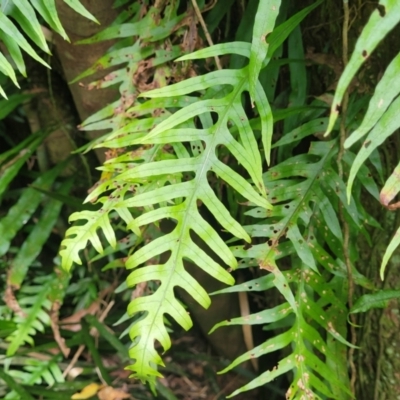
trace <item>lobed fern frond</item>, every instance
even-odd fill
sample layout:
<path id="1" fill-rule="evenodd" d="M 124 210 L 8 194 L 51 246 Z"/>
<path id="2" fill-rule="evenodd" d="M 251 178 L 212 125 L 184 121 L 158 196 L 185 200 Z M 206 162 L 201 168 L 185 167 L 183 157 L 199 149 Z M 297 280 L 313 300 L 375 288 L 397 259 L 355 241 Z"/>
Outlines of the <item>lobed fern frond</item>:
<path id="1" fill-rule="evenodd" d="M 270 169 L 264 176 L 269 200 L 275 205 L 272 210 L 254 208 L 246 214 L 263 221 L 245 228 L 253 238 L 268 238 L 268 244 L 255 245 L 246 250 L 243 246 L 236 246 L 232 248 L 234 254 L 242 259 L 241 266 L 259 266 L 269 273 L 265 276 L 217 293 L 240 291 L 263 291 L 277 288 L 285 301 L 271 309 L 267 309 L 253 315 L 224 321 L 213 328 L 235 324 L 268 324 L 281 327 L 280 333 L 238 358 L 222 372 L 226 372 L 247 360 L 277 351 L 284 351 L 284 355 L 273 370 L 266 371 L 248 384 L 234 392 L 231 396 L 262 385 L 289 371 L 293 371 L 291 384 L 286 395 L 288 399 L 321 398 L 343 399 L 351 395 L 346 376 L 343 372 L 346 368 L 346 360 L 341 357 L 337 346 L 352 346 L 347 342 L 345 321 L 347 297 L 343 289 L 347 276 L 342 253 L 342 235 L 337 217 L 338 202 L 343 200 L 343 184 L 332 167 L 337 151 L 335 142 L 313 142 L 308 154 L 293 157 Z M 350 224 L 359 227 L 361 223 L 357 210 L 347 206 L 346 214 Z M 355 281 L 365 283 L 365 278 L 355 273 Z M 285 135 L 279 145 L 290 139 Z M 320 267 L 324 268 L 326 272 L 322 274 Z M 298 134 L 298 130 L 288 136 Z M 284 260 L 290 260 L 288 266 Z"/>
<path id="2" fill-rule="evenodd" d="M 18 302 L 21 308 L 23 314 L 14 316 L 14 321 L 17 326 L 16 330 L 6 339 L 10 342 L 7 350 L 7 356 L 12 356 L 24 343 L 34 344 L 33 337 L 37 331 L 43 332 L 46 326 L 50 325 L 50 318 L 47 312 L 51 307 L 51 303 L 48 297 L 57 278 L 55 275 L 51 277 L 39 278 L 35 278 L 35 285 L 27 286 L 23 286 L 19 292 L 18 298 Z"/>
<path id="3" fill-rule="evenodd" d="M 73 262 L 80 263 L 79 252 L 90 240 L 98 252 L 103 251 L 97 230 L 102 229 L 109 244 L 115 245 L 115 238 L 108 219 L 111 212 L 116 212 L 137 235 L 140 228 L 164 220 L 174 221 L 172 231 L 147 243 L 127 259 L 126 268 L 136 268 L 127 279 L 128 286 L 151 280 L 160 281 L 160 285 L 153 294 L 132 301 L 128 309 L 130 315 L 140 315 L 129 332 L 133 343 L 129 354 L 136 362 L 130 367 L 135 377 L 152 382 L 163 362 L 154 347 L 156 340 L 166 350 L 172 345 L 164 323 L 164 314 L 171 315 L 185 330 L 191 326 L 191 319 L 175 297 L 174 287 L 184 288 L 201 306 L 208 307 L 210 299 L 207 293 L 185 269 L 183 260 L 188 259 L 217 279 L 227 284 L 233 284 L 232 276 L 213 258 L 218 257 L 223 264 L 233 268 L 237 266 L 236 258 L 219 233 L 200 213 L 198 203 L 204 204 L 226 232 L 237 238 L 250 242 L 250 236 L 258 237 L 251 229 L 246 229 L 236 221 L 215 193 L 210 183 L 213 177 L 223 181 L 249 204 L 258 206 L 261 213 L 272 212 L 273 195 L 266 192 L 271 182 L 263 179 L 263 157 L 269 163 L 272 138 L 272 112 L 258 75 L 271 59 L 273 54 L 305 16 L 322 1 L 317 2 L 290 18 L 275 30 L 274 26 L 281 1 L 260 2 L 252 43 L 239 42 L 218 45 L 178 58 L 185 63 L 191 60 L 233 53 L 249 58 L 249 65 L 240 69 L 226 69 L 187 79 L 166 87 L 168 79 L 179 81 L 176 74 L 180 67 L 164 64 L 179 53 L 179 48 L 168 44 L 165 39 L 174 34 L 179 36 L 179 21 L 185 21 L 177 13 L 176 4 L 164 10 L 154 8 L 140 21 L 138 8 L 132 9 L 132 18 L 119 29 L 115 25 L 85 42 L 89 43 L 106 39 L 125 38 L 94 66 L 75 79 L 90 75 L 97 69 L 123 64 L 122 68 L 109 74 L 104 80 L 92 83 L 91 87 L 100 88 L 120 82 L 121 99 L 98 112 L 82 124 L 82 129 L 112 129 L 109 133 L 88 147 L 105 147 L 125 151 L 122 155 L 114 154 L 102 167 L 102 179 L 86 200 L 102 203 L 100 211 L 73 213 L 72 220 L 86 220 L 86 224 L 74 226 L 68 230 L 61 254 L 64 268 L 70 269 Z M 290 227 L 289 236 L 306 263 L 317 270 L 311 251 L 298 249 L 302 232 L 291 223 L 299 217 L 309 221 L 312 211 L 303 213 L 301 202 L 294 204 L 294 215 L 283 223 L 278 238 Z M 332 214 L 332 205 L 328 202 L 322 206 L 324 217 L 332 219 L 332 240 L 341 240 L 339 223 Z M 286 285 L 285 275 L 276 273 L 276 283 L 286 295 L 293 310 L 297 310 L 295 297 Z M 140 87 L 139 74 L 150 67 L 156 67 L 153 80 L 146 88 Z M 314 176 L 301 187 L 308 196 L 306 202 L 316 195 L 309 189 L 318 178 Z M 264 267 L 276 257 L 275 250 L 267 246 L 264 250 Z M 245 105 L 245 98 L 250 98 L 257 118 L 250 121 Z M 282 174 L 283 185 L 294 183 L 286 178 L 295 174 L 288 164 L 287 175 Z M 260 153 L 258 138 L 253 130 L 258 126 L 265 156 Z M 207 253 L 191 237 L 197 235 L 208 247 Z M 283 215 L 282 208 L 275 206 L 276 215 Z M 320 172 L 323 168 L 322 160 L 314 169 Z M 136 35 L 141 39 L 134 42 L 129 38 Z M 234 168 L 239 165 L 242 171 L 240 175 Z M 222 156 L 230 162 L 222 162 Z M 142 97 L 151 98 L 143 102 Z"/>

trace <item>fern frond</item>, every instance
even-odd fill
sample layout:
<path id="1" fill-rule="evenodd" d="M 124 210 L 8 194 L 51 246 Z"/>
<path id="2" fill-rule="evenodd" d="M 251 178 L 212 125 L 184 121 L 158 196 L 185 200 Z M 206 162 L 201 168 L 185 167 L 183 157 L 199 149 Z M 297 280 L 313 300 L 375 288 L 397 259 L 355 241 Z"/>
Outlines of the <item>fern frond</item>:
<path id="1" fill-rule="evenodd" d="M 400 126 L 400 122 L 398 118 L 399 98 L 397 97 L 399 93 L 398 77 L 400 70 L 400 55 L 398 54 L 389 65 L 377 86 L 374 94 L 370 101 L 368 109 L 360 126 L 347 139 L 345 145 L 348 148 L 361 138 L 367 135 L 351 167 L 347 189 L 347 196 L 349 202 L 353 183 L 360 169 L 373 152 Z M 340 111 L 342 98 L 351 81 L 359 69 L 376 47 L 400 21 L 400 3 L 392 0 L 380 0 L 380 7 L 372 13 L 359 38 L 350 60 L 340 78 L 331 109 L 330 119 L 326 135 L 331 131 Z M 380 196 L 380 202 L 386 207 L 394 209 L 398 207 L 397 202 L 394 206 L 389 204 L 398 192 L 397 167 L 382 189 Z M 384 255 L 381 266 L 381 276 L 383 280 L 386 265 L 393 252 L 400 243 L 397 232 L 389 245 Z"/>
<path id="2" fill-rule="evenodd" d="M 216 196 L 209 184 L 207 174 L 211 170 L 248 200 L 265 208 L 270 208 L 269 203 L 245 180 L 233 170 L 218 159 L 218 146 L 225 145 L 256 182 L 258 192 L 264 192 L 261 176 L 261 159 L 246 115 L 241 104 L 242 93 L 247 89 L 247 70 L 235 71 L 222 71 L 186 81 L 167 88 L 146 93 L 152 97 L 160 97 L 165 95 L 183 96 L 193 91 L 206 90 L 217 79 L 219 84 L 230 85 L 233 89 L 223 98 L 212 100 L 203 100 L 183 108 L 162 122 L 144 138 L 138 140 L 134 134 L 130 145 L 135 144 L 140 140 L 141 144 L 175 144 L 197 141 L 203 142 L 202 149 L 197 156 L 145 163 L 122 172 L 116 179 L 123 182 L 140 182 L 146 179 L 152 181 L 159 176 L 189 174 L 187 180 L 150 190 L 127 199 L 121 203 L 128 207 L 160 206 L 143 214 L 136 219 L 138 227 L 164 219 L 173 219 L 176 223 L 175 229 L 170 233 L 146 245 L 127 260 L 127 268 L 134 268 L 163 253 L 170 251 L 170 256 L 166 264 L 148 266 L 134 271 L 128 278 L 128 284 L 133 285 L 146 280 L 161 280 L 161 286 L 153 295 L 133 301 L 129 307 L 129 313 L 146 312 L 145 316 L 132 328 L 131 337 L 135 344 L 129 355 L 137 361 L 131 368 L 140 379 L 157 374 L 152 365 L 160 364 L 161 360 L 155 351 L 151 350 L 150 344 L 157 340 L 168 350 L 170 342 L 163 324 L 164 313 L 171 315 L 187 330 L 192 323 L 174 296 L 173 289 L 177 285 L 185 289 L 203 306 L 209 306 L 209 296 L 184 269 L 183 259 L 187 257 L 207 272 L 223 282 L 231 284 L 233 279 L 191 239 L 190 230 L 194 231 L 224 262 L 232 268 L 236 268 L 236 260 L 213 227 L 197 211 L 197 202 L 202 201 L 225 229 L 236 237 L 249 240 L 247 233 L 230 215 L 228 211 Z M 198 116 L 202 119 L 202 127 L 196 129 L 191 121 L 192 128 L 181 128 L 182 124 L 186 124 Z M 230 132 L 228 121 L 236 126 L 242 143 L 235 139 Z M 218 114 L 218 120 L 214 123 L 208 118 L 201 118 L 211 112 Z M 120 139 L 111 139 L 113 145 Z"/>
<path id="3" fill-rule="evenodd" d="M 98 211 L 92 211 L 86 210 L 74 213 L 69 218 L 70 222 L 75 221 L 87 220 L 83 225 L 75 225 L 67 230 L 66 237 L 61 244 L 60 256 L 62 257 L 62 267 L 69 272 L 73 263 L 81 264 L 79 251 L 85 248 L 90 241 L 98 253 L 103 253 L 103 247 L 96 231 L 100 228 L 108 242 L 114 249 L 117 244 L 115 234 L 110 222 L 110 218 L 109 213 L 115 210 L 120 217 L 124 220 L 129 229 L 139 236 L 141 235 L 139 230 L 131 214 L 125 206 L 121 205 L 121 201 L 128 191 L 132 190 L 131 186 L 126 184 L 121 184 L 115 181 L 108 180 L 104 182 L 100 188 L 114 189 L 111 195 L 98 199 L 102 206 Z"/>
<path id="4" fill-rule="evenodd" d="M 160 280 L 160 287 L 152 294 L 144 298 L 134 300 L 129 307 L 129 314 L 142 314 L 130 331 L 133 345 L 129 354 L 136 362 L 131 368 L 134 376 L 145 381 L 159 375 L 156 365 L 162 365 L 162 360 L 153 346 L 157 340 L 166 351 L 170 346 L 170 340 L 164 324 L 164 314 L 170 314 L 185 330 L 191 326 L 191 320 L 175 297 L 174 288 L 179 286 L 186 290 L 205 308 L 211 301 L 205 291 L 185 270 L 183 261 L 188 258 L 209 274 L 227 284 L 233 284 L 232 278 L 208 253 L 214 254 L 224 263 L 233 269 L 237 266 L 236 259 L 215 228 L 206 221 L 198 210 L 198 202 L 205 205 L 225 231 L 237 238 L 250 242 L 250 235 L 232 216 L 214 192 L 209 182 L 209 174 L 222 180 L 250 204 L 259 206 L 263 213 L 272 208 L 268 200 L 262 175 L 262 158 L 253 128 L 243 104 L 243 98 L 250 97 L 257 113 L 265 159 L 269 163 L 272 135 L 272 114 L 267 97 L 258 79 L 258 73 L 268 62 L 275 51 L 304 17 L 321 2 L 316 3 L 292 17 L 274 32 L 273 28 L 279 8 L 279 0 L 260 3 L 260 14 L 268 17 L 268 24 L 259 16 L 252 45 L 241 42 L 232 44 L 229 51 L 249 57 L 250 65 L 239 70 L 223 70 L 196 77 L 165 87 L 167 77 L 174 77 L 170 68 L 162 64 L 176 53 L 174 48 L 159 48 L 161 39 L 171 36 L 171 27 L 182 19 L 173 6 L 162 17 L 160 9 L 154 9 L 141 20 L 137 18 L 139 10 L 135 9 L 131 20 L 122 25 L 122 29 L 113 26 L 85 42 L 128 37 L 138 35 L 147 46 L 125 39 L 95 66 L 76 79 L 89 75 L 98 67 L 125 64 L 129 65 L 114 72 L 105 80 L 92 83 L 99 88 L 120 82 L 121 100 L 103 109 L 82 124 L 83 129 L 113 129 L 110 133 L 90 146 L 94 147 L 125 148 L 127 152 L 107 161 L 102 168 L 106 180 L 102 180 L 85 201 L 95 201 L 100 195 L 98 202 L 103 203 L 102 212 L 125 210 L 126 215 L 138 208 L 142 214 L 126 224 L 137 228 L 164 220 L 172 220 L 175 225 L 171 232 L 148 243 L 129 257 L 126 264 L 127 268 L 136 268 L 127 281 L 129 286 L 150 280 Z M 103 250 L 96 232 L 98 228 L 106 230 L 105 236 L 110 243 L 114 243 L 109 223 L 103 215 L 94 213 L 91 227 L 87 230 L 85 225 L 70 227 L 61 252 L 64 267 L 70 268 L 73 261 L 80 262 L 79 252 L 90 239 L 98 252 Z M 141 89 L 133 86 L 135 74 L 148 59 L 153 67 L 159 65 L 154 75 L 153 87 L 160 87 L 140 95 Z M 228 53 L 228 44 L 216 46 L 179 58 L 183 61 Z M 286 295 L 290 304 L 295 308 L 295 299 L 287 285 L 284 275 L 277 273 L 275 283 Z M 206 253 L 191 237 L 194 232 L 210 249 Z M 150 264 L 165 254 L 166 262 L 138 268 L 141 264 Z M 302 234 L 293 228 L 290 233 L 295 243 Z M 73 220 L 88 219 L 88 214 L 73 214 Z M 163 18 L 151 35 L 147 29 Z M 123 58 L 135 47 L 137 51 L 127 61 Z M 132 187 L 121 196 L 116 191 L 121 188 Z M 221 161 L 222 155 L 230 157 L 229 166 Z M 236 163 L 244 171 L 239 174 L 233 167 Z M 264 261 L 274 263 L 274 258 L 267 255 Z M 306 262 L 312 260 L 311 252 L 307 252 Z M 327 203 L 325 215 L 329 215 L 330 209 Z M 140 97 L 146 97 L 151 99 L 144 102 Z M 112 206 L 104 204 L 112 199 Z"/>
<path id="5" fill-rule="evenodd" d="M 380 5 L 371 15 L 361 34 L 356 43 L 355 48 L 349 61 L 339 80 L 338 84 L 332 104 L 330 119 L 326 135 L 332 131 L 334 124 L 338 117 L 341 109 L 341 103 L 344 95 L 351 81 L 359 69 L 386 35 L 397 25 L 400 20 L 400 3 L 395 0 L 381 0 L 379 3 Z"/>
<path id="6" fill-rule="evenodd" d="M 287 346 L 293 345 L 291 354 L 281 359 L 275 368 L 262 374 L 248 384 L 233 393 L 230 397 L 242 392 L 255 388 L 269 382 L 283 374 L 293 370 L 292 383 L 286 394 L 288 399 L 300 399 L 304 396 L 310 398 L 319 398 L 323 395 L 335 399 L 343 399 L 333 394 L 338 388 L 345 393 L 350 393 L 346 384 L 335 374 L 341 364 L 337 354 L 331 351 L 326 338 L 319 331 L 327 332 L 341 342 L 348 344 L 335 329 L 336 322 L 330 315 L 330 310 L 334 309 L 333 314 L 337 313 L 345 315 L 346 309 L 345 302 L 337 297 L 329 283 L 303 263 L 298 267 L 283 272 L 284 280 L 293 287 L 296 294 L 294 310 L 291 302 L 285 302 L 271 309 L 264 310 L 250 316 L 237 318 L 222 322 L 216 325 L 211 332 L 222 326 L 228 326 L 236 324 L 271 324 L 282 320 L 281 327 L 288 327 L 284 331 L 239 357 L 220 373 L 227 372 L 241 363 L 255 357 L 285 349 L 288 354 Z M 268 290 L 276 286 L 274 273 L 219 292 L 220 293 L 238 291 Z"/>
<path id="7" fill-rule="evenodd" d="M 333 168 L 337 151 L 335 142 L 313 142 L 308 154 L 292 157 L 269 170 L 264 176 L 269 200 L 275 205 L 271 211 L 255 207 L 246 214 L 254 218 L 261 219 L 260 223 L 244 227 L 253 238 L 269 239 L 267 244 L 254 245 L 246 251 L 242 245 L 231 248 L 235 256 L 242 258 L 241 266 L 259 266 L 269 272 L 268 275 L 216 293 L 240 291 L 263 291 L 275 288 L 283 295 L 285 301 L 272 309 L 267 309 L 248 317 L 232 319 L 216 325 L 213 329 L 234 324 L 267 324 L 275 327 L 278 322 L 281 329 L 277 335 L 233 361 L 223 372 L 230 370 L 242 362 L 261 355 L 283 350 L 285 355 L 273 370 L 265 372 L 248 384 L 236 391 L 232 395 L 260 386 L 289 371 L 293 371 L 292 382 L 286 395 L 288 399 L 323 398 L 341 399 L 350 394 L 348 382 L 340 371 L 346 368 L 346 361 L 341 358 L 337 346 L 352 346 L 346 340 L 346 308 L 347 298 L 341 288 L 347 276 L 342 253 L 343 239 L 337 215 L 338 203 L 344 201 L 344 185 Z M 310 122 L 286 135 L 276 145 L 283 145 L 289 140 L 297 140 L 297 135 L 311 134 L 322 122 Z M 361 217 L 355 209 L 346 204 L 345 216 L 351 226 L 361 229 Z M 354 280 L 366 286 L 370 283 L 354 270 Z M 289 258 L 292 268 L 278 267 L 279 261 Z M 327 270 L 324 275 L 320 275 L 320 266 Z"/>
<path id="8" fill-rule="evenodd" d="M 33 337 L 37 331 L 43 332 L 46 326 L 50 325 L 50 318 L 46 310 L 50 310 L 51 303 L 48 297 L 57 278 L 56 276 L 35 279 L 35 285 L 23 287 L 19 292 L 18 298 L 18 302 L 25 316 L 15 316 L 13 321 L 17 324 L 17 328 L 7 339 L 10 343 L 6 351 L 7 356 L 11 356 L 15 354 L 19 347 L 26 343 L 33 345 Z"/>

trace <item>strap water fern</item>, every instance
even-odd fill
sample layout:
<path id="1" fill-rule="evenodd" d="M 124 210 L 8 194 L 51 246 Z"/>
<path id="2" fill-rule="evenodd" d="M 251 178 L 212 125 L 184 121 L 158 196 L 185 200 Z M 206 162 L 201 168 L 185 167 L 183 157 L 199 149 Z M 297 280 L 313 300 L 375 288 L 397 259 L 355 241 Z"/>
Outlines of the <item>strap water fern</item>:
<path id="1" fill-rule="evenodd" d="M 243 259 L 242 266 L 259 266 L 271 273 L 263 277 L 223 290 L 217 293 L 240 291 L 250 292 L 277 289 L 282 296 L 283 302 L 274 308 L 264 310 L 250 316 L 229 320 L 216 325 L 213 329 L 234 324 L 272 324 L 280 333 L 237 359 L 223 371 L 228 371 L 244 361 L 290 347 L 274 369 L 265 372 L 233 394 L 252 389 L 269 382 L 289 371 L 293 371 L 291 383 L 286 395 L 288 399 L 311 398 L 322 398 L 343 399 L 350 395 L 346 371 L 346 357 L 341 356 L 347 345 L 352 346 L 346 340 L 346 320 L 340 316 L 346 315 L 347 293 L 342 289 L 348 275 L 343 261 L 342 248 L 343 239 L 337 214 L 338 201 L 344 194 L 344 183 L 340 181 L 332 165 L 338 150 L 333 142 L 313 142 L 308 154 L 292 157 L 269 170 L 264 176 L 269 200 L 275 204 L 272 210 L 254 208 L 246 214 L 254 218 L 261 219 L 259 223 L 245 227 L 254 240 L 268 238 L 268 244 L 253 245 L 249 250 L 242 246 L 232 247 L 234 255 Z M 360 217 L 356 210 L 347 208 L 348 218 L 353 226 L 360 224 Z M 293 133 L 289 133 L 276 146 L 282 145 L 299 132 L 297 128 Z M 357 283 L 366 284 L 365 278 L 358 276 Z M 313 131 L 308 129 L 308 135 Z"/>
<path id="2" fill-rule="evenodd" d="M 128 278 L 129 287 L 144 281 L 159 280 L 161 285 L 151 296 L 133 300 L 127 311 L 132 315 L 143 312 L 142 318 L 131 328 L 130 335 L 134 344 L 129 353 L 135 362 L 130 368 L 135 376 L 146 381 L 159 374 L 156 367 L 163 364 L 153 345 L 158 340 L 166 351 L 171 344 L 164 322 L 164 314 L 172 316 L 183 328 L 188 329 L 192 323 L 186 311 L 175 297 L 174 288 L 180 286 L 190 293 L 202 306 L 209 307 L 210 298 L 200 284 L 185 271 L 183 260 L 189 259 L 215 278 L 227 284 L 235 282 L 229 273 L 192 240 L 191 232 L 196 233 L 222 262 L 233 269 L 237 266 L 237 261 L 216 228 L 210 225 L 199 212 L 198 204 L 203 203 L 214 216 L 222 228 L 235 237 L 250 242 L 250 237 L 243 227 L 230 215 L 229 211 L 216 195 L 209 183 L 210 173 L 227 183 L 247 201 L 266 209 L 270 209 L 262 179 L 262 161 L 257 142 L 242 102 L 243 95 L 250 92 L 261 120 L 261 136 L 268 159 L 272 132 L 272 116 L 262 86 L 255 80 L 265 52 L 265 36 L 256 35 L 250 54 L 253 74 L 248 67 L 239 70 L 221 70 L 148 92 L 143 96 L 153 99 L 143 103 L 138 100 L 125 112 L 137 118 L 106 136 L 100 146 L 119 148 L 136 146 L 137 150 L 107 161 L 103 168 L 107 176 L 86 200 L 102 203 L 102 208 L 96 212 L 83 212 L 72 214 L 71 220 L 87 220 L 84 224 L 73 226 L 67 233 L 61 253 L 64 267 L 70 269 L 73 261 L 80 263 L 79 252 L 89 240 L 100 253 L 102 249 L 97 230 L 101 228 L 110 245 L 115 245 L 115 237 L 107 215 L 114 209 L 136 234 L 140 234 L 140 227 L 166 219 L 174 221 L 175 227 L 171 232 L 146 244 L 127 259 L 126 267 L 135 269 Z M 280 7 L 277 1 L 260 3 L 259 12 L 263 15 L 272 11 L 275 18 L 268 18 L 267 27 L 258 19 L 255 32 L 264 30 L 267 35 L 272 29 Z M 247 173 L 246 178 L 220 160 L 221 149 L 229 152 Z M 104 112 L 100 112 L 97 121 L 93 118 L 82 126 L 93 123 L 96 129 L 104 127 Z M 165 262 L 154 265 L 150 261 L 165 253 L 170 254 Z M 130 69 L 137 70 L 138 60 L 130 61 Z M 134 220 L 131 211 L 137 207 L 140 211 Z M 186 95 L 202 93 L 197 100 Z M 130 24 L 131 30 L 141 22 Z M 154 42 L 164 37 L 160 35 Z"/>
<path id="3" fill-rule="evenodd" d="M 110 221 L 111 215 L 118 215 L 137 236 L 145 226 L 165 220 L 174 221 L 173 231 L 147 243 L 126 259 L 126 267 L 134 270 L 127 279 L 128 287 L 147 281 L 160 281 L 159 285 L 153 294 L 132 301 L 128 309 L 129 315 L 141 315 L 131 327 L 130 334 L 133 344 L 129 355 L 136 361 L 129 367 L 135 377 L 153 383 L 163 362 L 153 345 L 158 341 L 166 351 L 171 343 L 164 321 L 165 315 L 171 316 L 186 330 L 193 322 L 175 296 L 174 287 L 182 287 L 204 308 L 210 305 L 209 295 L 185 269 L 183 260 L 188 259 L 218 280 L 230 285 L 234 280 L 217 259 L 230 268 L 237 268 L 236 254 L 246 259 L 246 255 L 228 248 L 217 229 L 200 214 L 199 203 L 207 207 L 221 227 L 235 238 L 247 241 L 260 236 L 269 238 L 270 245 L 261 246 L 257 256 L 261 267 L 274 273 L 268 279 L 284 296 L 287 302 L 282 306 L 283 316 L 293 313 L 296 321 L 287 332 L 283 343 L 296 342 L 296 350 L 273 372 L 262 376 L 243 390 L 249 389 L 292 369 L 296 371 L 296 380 L 303 383 L 293 388 L 290 396 L 294 399 L 298 392 L 332 394 L 334 390 L 310 369 L 309 362 L 329 372 L 328 357 L 322 362 L 307 349 L 307 342 L 313 339 L 317 351 L 329 354 L 329 338 L 321 339 L 315 324 L 330 332 L 332 337 L 344 343 L 342 327 L 336 327 L 322 307 L 345 307 L 335 294 L 318 276 L 317 260 L 312 250 L 313 239 L 303 239 L 304 235 L 312 236 L 310 222 L 312 215 L 318 215 L 328 237 L 314 243 L 318 253 L 326 243 L 335 250 L 342 239 L 340 228 L 334 209 L 339 201 L 327 201 L 326 193 L 337 189 L 337 177 L 332 169 L 324 188 L 317 183 L 335 154 L 334 143 L 315 148 L 315 152 L 283 163 L 263 177 L 263 159 L 259 147 L 263 145 L 265 158 L 269 163 L 272 137 L 272 115 L 268 100 L 257 76 L 298 23 L 321 2 L 315 3 L 286 21 L 274 31 L 274 25 L 280 5 L 275 0 L 259 3 L 252 44 L 241 42 L 217 45 L 179 58 L 180 62 L 232 53 L 249 57 L 249 65 L 239 69 L 224 69 L 140 94 L 139 88 L 121 84 L 122 100 L 129 98 L 129 102 L 118 102 L 102 110 L 81 125 L 85 129 L 113 128 L 111 132 L 91 146 L 130 150 L 104 162 L 102 179 L 85 200 L 101 203 L 99 211 L 74 213 L 70 221 L 87 221 L 69 228 L 61 253 L 64 267 L 69 270 L 74 262 L 81 263 L 79 252 L 90 241 L 99 253 L 103 250 L 98 230 L 102 230 L 110 245 L 115 246 L 116 240 Z M 233 217 L 215 193 L 210 182 L 216 178 L 224 182 L 249 204 L 260 207 L 251 212 L 267 217 L 283 217 L 279 223 L 244 228 Z M 156 50 L 165 34 L 148 40 L 146 51 L 129 58 L 127 72 L 135 74 L 146 57 L 152 56 L 151 65 L 160 65 L 161 72 L 172 71 L 162 63 Z M 278 244 L 283 235 L 289 239 L 288 254 L 297 253 L 300 259 L 292 273 L 282 273 L 275 264 L 280 252 Z M 104 57 L 99 62 L 104 67 L 125 61 L 121 56 L 129 51 L 129 47 L 111 51 L 114 57 Z M 315 121 L 302 130 L 303 136 L 313 133 L 328 121 Z M 302 295 L 308 290 L 318 293 L 310 311 Z M 331 260 L 330 272 L 343 277 L 343 265 L 339 263 L 338 271 L 332 266 L 337 263 L 326 256 L 324 266 Z M 110 39 L 117 31 L 111 28 L 90 41 Z M 193 232 L 209 246 L 205 252 L 192 238 Z M 244 106 L 246 96 L 252 100 L 254 120 Z M 348 205 L 348 215 L 359 225 L 357 213 Z M 139 21 L 125 26 L 133 33 L 137 32 Z M 110 81 L 118 82 L 119 71 L 110 74 Z M 162 86 L 156 70 L 153 84 Z M 278 197 L 285 205 L 270 206 Z M 347 390 L 337 377 L 339 391 Z M 309 336 L 295 336 L 304 328 Z M 315 276 L 315 286 L 307 283 L 311 276 Z M 108 85 L 108 79 L 93 85 Z M 291 138 L 290 134 L 282 138 L 282 144 Z M 230 160 L 228 165 L 221 161 L 223 156 Z M 278 335 L 272 346 L 282 341 Z M 153 10 L 160 19 L 161 10 Z M 239 164 L 243 172 L 239 174 L 236 170 Z M 289 287 L 290 282 L 297 288 L 292 291 Z M 321 296 L 325 288 L 330 295 Z M 80 76 L 90 75 L 94 68 Z M 299 175 L 306 179 L 293 178 Z M 141 97 L 150 99 L 142 102 Z"/>

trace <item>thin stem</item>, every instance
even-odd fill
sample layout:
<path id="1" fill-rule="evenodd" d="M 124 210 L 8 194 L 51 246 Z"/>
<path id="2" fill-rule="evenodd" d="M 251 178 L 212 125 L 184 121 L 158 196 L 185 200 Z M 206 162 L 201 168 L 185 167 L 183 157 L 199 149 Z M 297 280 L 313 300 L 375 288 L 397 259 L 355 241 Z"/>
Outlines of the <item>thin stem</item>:
<path id="1" fill-rule="evenodd" d="M 343 204 L 340 203 L 339 208 L 339 215 L 343 229 L 343 248 L 344 260 L 347 268 L 348 284 L 348 304 L 350 310 L 353 305 L 354 285 L 351 262 L 349 254 L 349 241 L 350 237 L 349 226 L 344 215 Z M 338 172 L 340 178 L 343 179 L 343 165 L 342 161 L 345 149 L 344 150 L 344 145 L 346 138 L 346 118 L 349 96 L 346 90 L 342 104 L 342 113 L 340 127 L 339 146 L 339 150 L 337 158 Z M 343 0 L 343 8 L 344 16 L 342 28 L 342 55 L 343 67 L 345 68 L 348 63 L 348 41 L 349 19 L 349 7 L 348 0 Z M 350 368 L 350 387 L 353 394 L 355 394 L 355 384 L 357 375 L 356 368 L 354 361 L 354 348 L 349 348 L 348 357 Z M 354 346 L 357 341 L 357 335 L 355 327 L 356 321 L 355 316 L 350 313 L 350 318 L 351 322 L 350 326 L 351 338 L 351 342 Z"/>
<path id="2" fill-rule="evenodd" d="M 208 43 L 210 47 L 211 46 L 213 45 L 213 42 L 211 37 L 209 33 L 201 12 L 199 8 L 196 0 L 192 0 L 192 4 L 194 8 L 197 17 L 202 27 Z M 218 69 L 221 70 L 222 66 L 218 57 L 216 55 L 214 58 Z"/>

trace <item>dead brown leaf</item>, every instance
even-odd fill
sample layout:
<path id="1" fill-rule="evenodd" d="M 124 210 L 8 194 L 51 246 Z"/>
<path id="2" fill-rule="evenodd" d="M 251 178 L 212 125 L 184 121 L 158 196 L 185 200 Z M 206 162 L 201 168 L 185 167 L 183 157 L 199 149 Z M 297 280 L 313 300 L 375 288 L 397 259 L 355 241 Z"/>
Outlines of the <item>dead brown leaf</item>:
<path id="1" fill-rule="evenodd" d="M 7 284 L 4 296 L 4 300 L 6 304 L 9 308 L 12 311 L 17 315 L 21 317 L 26 318 L 26 314 L 24 312 L 21 308 L 15 296 L 14 291 L 18 289 L 18 288 L 13 287 L 9 282 L 7 277 Z"/>
<path id="2" fill-rule="evenodd" d="M 113 387 L 107 386 L 103 388 L 97 393 L 99 400 L 115 400 L 132 399 L 131 395 L 121 390 L 112 388 Z"/>
<path id="3" fill-rule="evenodd" d="M 62 325 L 63 329 L 75 332 L 81 331 L 81 326 L 80 322 L 82 318 L 83 318 L 87 315 L 95 315 L 99 311 L 100 307 L 100 300 L 95 300 L 90 306 L 85 309 L 80 310 L 68 317 L 60 321 L 60 325 Z"/>

